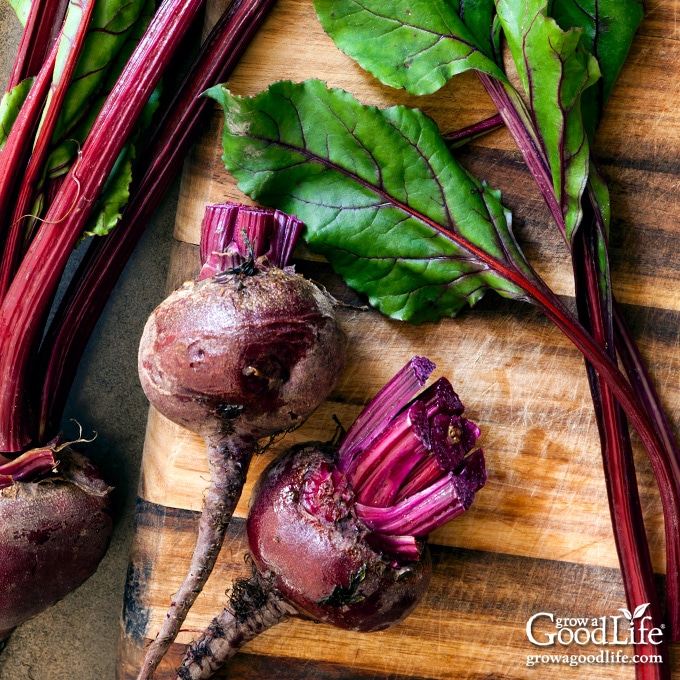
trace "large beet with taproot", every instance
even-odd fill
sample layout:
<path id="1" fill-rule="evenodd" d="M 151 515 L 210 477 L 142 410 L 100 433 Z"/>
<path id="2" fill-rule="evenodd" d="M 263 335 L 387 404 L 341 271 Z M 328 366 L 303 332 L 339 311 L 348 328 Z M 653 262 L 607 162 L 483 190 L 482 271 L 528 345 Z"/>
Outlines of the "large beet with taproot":
<path id="1" fill-rule="evenodd" d="M 199 526 L 199 535 L 188 575 L 173 599 L 164 625 L 148 651 L 139 678 L 149 678 L 178 633 L 185 616 L 211 573 L 244 483 L 249 464 L 258 440 L 297 426 L 327 397 L 339 378 L 344 363 L 345 337 L 335 317 L 332 298 L 285 266 L 302 227 L 298 220 L 282 213 L 229 204 L 208 207 L 202 228 L 201 241 L 202 269 L 197 281 L 189 282 L 169 296 L 149 317 L 140 343 L 139 372 L 142 385 L 152 405 L 166 417 L 204 437 L 211 477 Z"/>

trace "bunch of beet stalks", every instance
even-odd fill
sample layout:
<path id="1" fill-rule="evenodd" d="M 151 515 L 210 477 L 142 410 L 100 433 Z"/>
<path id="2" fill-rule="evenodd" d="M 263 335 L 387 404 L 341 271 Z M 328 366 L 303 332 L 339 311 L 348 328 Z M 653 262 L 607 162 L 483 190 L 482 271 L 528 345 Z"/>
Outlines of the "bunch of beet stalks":
<path id="1" fill-rule="evenodd" d="M 116 21 L 135 4 L 100 0 L 33 0 L 0 115 L 7 135 L 0 152 L 0 590 L 0 648 L 15 627 L 73 590 L 93 572 L 108 546 L 111 529 L 108 488 L 91 465 L 73 453 L 58 438 L 59 425 L 76 368 L 92 330 L 134 246 L 174 177 L 211 107 L 199 94 L 227 77 L 273 4 L 273 0 L 235 0 L 217 23 L 179 83 L 177 51 L 186 54 L 201 19 L 204 0 L 163 0 L 153 14 L 148 16 L 149 3 L 138 2 L 137 14 L 122 33 Z M 92 240 L 57 309 L 51 309 L 70 256 L 101 210 L 100 198 L 116 176 L 116 169 L 124 161 L 132 164 L 127 201 L 111 233 Z M 106 37 L 117 43 L 116 51 L 106 57 L 106 74 L 93 71 L 101 84 L 71 117 L 72 124 L 65 132 L 61 115 L 70 90 L 85 76 L 81 60 L 87 44 L 98 46 Z M 150 122 L 143 124 L 161 82 L 176 82 Z M 53 152 L 64 141 L 71 142 L 72 156 L 55 169 Z M 128 153 L 133 139 L 136 152 Z"/>

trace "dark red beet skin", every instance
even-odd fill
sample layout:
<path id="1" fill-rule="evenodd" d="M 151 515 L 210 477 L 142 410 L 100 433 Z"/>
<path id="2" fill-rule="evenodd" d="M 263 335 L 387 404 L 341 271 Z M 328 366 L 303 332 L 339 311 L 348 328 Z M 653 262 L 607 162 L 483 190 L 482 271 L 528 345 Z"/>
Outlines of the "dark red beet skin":
<path id="1" fill-rule="evenodd" d="M 207 438 L 226 428 L 240 436 L 257 439 L 290 428 L 305 419 L 336 384 L 344 363 L 344 335 L 336 320 L 330 300 L 311 282 L 276 267 L 250 276 L 234 274 L 198 282 L 189 282 L 171 295 L 154 311 L 147 324 L 140 345 L 139 373 L 143 388 L 152 404 L 167 417 Z"/>
<path id="2" fill-rule="evenodd" d="M 426 548 L 419 561 L 401 564 L 384 557 L 373 549 L 368 541 L 370 533 L 351 510 L 351 492 L 341 484 L 338 489 L 329 484 L 323 510 L 313 514 L 306 510 L 301 497 L 310 480 L 335 466 L 334 451 L 320 444 L 292 448 L 272 463 L 260 477 L 251 497 L 247 528 L 248 539 L 252 557 L 261 573 L 271 573 L 276 590 L 305 616 L 343 628 L 367 632 L 386 628 L 407 617 L 425 593 L 431 574 L 429 554 Z"/>
<path id="3" fill-rule="evenodd" d="M 94 572 L 108 546 L 112 530 L 109 493 L 110 489 L 87 460 L 64 449 L 59 452 L 60 463 L 58 475 L 34 482 L 17 482 L 0 490 L 0 582 L 2 589 L 0 600 L 0 641 L 7 637 L 16 626 L 36 615 L 74 590 Z"/>

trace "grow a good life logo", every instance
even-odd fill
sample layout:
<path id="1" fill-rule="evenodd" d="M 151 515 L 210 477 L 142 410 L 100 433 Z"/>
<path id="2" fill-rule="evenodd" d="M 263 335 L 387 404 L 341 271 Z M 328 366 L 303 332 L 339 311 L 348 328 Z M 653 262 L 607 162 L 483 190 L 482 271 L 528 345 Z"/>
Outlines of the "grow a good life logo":
<path id="1" fill-rule="evenodd" d="M 587 664 L 613 664 L 662 663 L 662 656 L 658 654 L 630 654 L 623 648 L 635 645 L 644 645 L 652 650 L 663 641 L 663 627 L 653 627 L 652 617 L 646 614 L 649 602 L 639 606 L 632 612 L 624 608 L 619 609 L 622 615 L 615 615 L 596 617 L 556 617 L 552 612 L 539 612 L 529 618 L 526 625 L 527 638 L 534 646 L 543 648 L 552 647 L 549 654 L 547 648 L 540 654 L 527 655 L 527 666 L 550 663 L 564 664 L 572 666 Z M 589 654 L 584 653 L 587 645 Z"/>

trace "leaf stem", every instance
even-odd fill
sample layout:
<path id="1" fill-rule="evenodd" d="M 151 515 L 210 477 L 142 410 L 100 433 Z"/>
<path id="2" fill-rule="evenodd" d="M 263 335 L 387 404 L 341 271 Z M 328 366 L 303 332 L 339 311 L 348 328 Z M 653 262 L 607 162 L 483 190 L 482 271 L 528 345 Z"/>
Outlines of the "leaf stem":
<path id="1" fill-rule="evenodd" d="M 11 208 L 16 184 L 26 163 L 26 157 L 29 153 L 33 136 L 38 126 L 43 106 L 47 98 L 56 63 L 57 47 L 56 42 L 48 57 L 34 81 L 27 97 L 13 125 L 7 140 L 0 153 L 0 231 L 3 235 L 3 240 L 9 238 L 2 228 L 11 212 Z M 4 297 L 6 290 L 0 286 L 0 303 Z M 5 257 L 4 252 L 2 258 L 4 263 Z"/>
<path id="2" fill-rule="evenodd" d="M 618 353 L 627 375 L 634 389 L 639 396 L 650 419 L 655 423 L 656 429 L 667 451 L 676 452 L 670 458 L 670 463 L 674 466 L 674 480 L 680 478 L 680 473 L 677 469 L 677 463 L 680 458 L 665 412 L 642 357 L 618 305 L 614 299 L 613 309 L 615 324 L 615 339 Z M 666 528 L 667 571 L 666 576 L 666 596 L 667 604 L 666 615 L 670 641 L 678 641 L 680 637 L 680 542 L 677 538 L 680 531 L 677 527 L 678 517 L 668 517 L 664 511 Z M 671 523 L 671 529 L 666 526 Z"/>
<path id="3" fill-rule="evenodd" d="M 502 82 L 483 73 L 478 72 L 478 76 L 487 93 L 493 102 L 519 149 L 536 182 L 553 218 L 558 225 L 564 224 L 564 220 L 561 207 L 556 197 L 549 166 L 545 157 L 539 137 L 534 128 L 531 116 L 517 91 L 508 83 Z"/>
<path id="4" fill-rule="evenodd" d="M 628 445 L 620 443 L 628 439 L 625 422 L 615 414 L 609 389 L 595 383 L 600 380 L 589 371 L 591 390 L 600 430 L 605 468 L 621 476 L 618 481 L 607 479 L 612 519 L 629 605 L 632 598 L 647 597 L 641 601 L 653 602 L 653 579 L 645 572 L 650 559 L 646 539 L 641 531 L 642 521 L 634 470 Z M 680 631 L 680 520 L 680 459 L 667 422 L 664 427 L 657 417 L 662 410 L 645 369 L 636 373 L 640 380 L 634 385 L 638 403 L 655 435 L 657 443 L 653 451 L 645 443 L 661 493 L 664 512 L 667 549 L 667 613 L 672 639 L 676 639 Z M 567 242 L 565 222 L 550 180 L 549 167 L 540 145 L 535 141 L 537 136 L 522 100 L 512 87 L 494 80 L 483 74 L 478 74 L 481 82 L 497 106 L 533 175 L 556 224 Z M 608 346 L 614 354 L 611 312 L 614 303 L 607 274 L 603 279 L 595 268 L 596 252 L 583 245 L 579 249 L 568 243 L 575 259 L 575 277 L 578 290 L 580 277 L 576 272 L 581 267 L 590 291 L 584 295 L 580 313 L 589 315 L 591 323 L 601 324 L 594 331 L 603 348 Z M 589 190 L 586 194 L 588 211 L 595 223 L 600 217 L 593 192 Z M 628 342 L 619 344 L 624 352 L 633 352 L 639 361 L 638 367 L 644 365 L 629 334 Z M 647 664 L 638 664 L 638 673 L 651 672 Z M 634 359 L 621 356 L 625 365 L 636 364 Z M 614 318 L 618 327 L 624 321 L 620 314 Z M 637 570 L 630 565 L 630 561 L 642 566 Z M 605 249 L 604 226 L 600 228 Z M 634 495 L 626 498 L 624 488 Z M 579 231 L 590 227 L 582 224 Z M 605 325 L 612 329 L 606 333 Z M 631 417 L 635 429 L 640 431 Z"/>
<path id="5" fill-rule="evenodd" d="M 150 143 L 140 162 L 140 179 L 133 184 L 130 200 L 117 227 L 107 236 L 93 241 L 71 282 L 49 328 L 41 347 L 40 373 L 45 376 L 41 387 L 39 425 L 39 441 L 52 436 L 57 430 L 80 358 L 97 321 L 127 261 L 158 205 L 181 168 L 189 149 L 198 136 L 212 110 L 212 100 L 200 96 L 205 90 L 228 77 L 277 0 L 234 0 L 220 18 L 207 38 L 162 118 Z"/>
<path id="6" fill-rule="evenodd" d="M 609 387 L 586 362 L 587 371 L 598 427 L 613 530 L 628 607 L 632 610 L 642 603 L 649 603 L 651 616 L 655 626 L 660 627 L 662 618 L 640 503 L 629 431 L 625 418 Z M 603 298 L 605 293 L 599 283 L 601 277 L 597 267 L 596 246 L 593 241 L 598 238 L 594 221 L 588 220 L 582 224 L 575 237 L 573 262 L 579 315 L 601 345 L 608 348 L 611 357 L 615 357 L 612 318 L 604 309 L 609 307 Z M 669 670 L 662 664 L 636 664 L 636 675 L 639 680 L 669 677 Z M 668 650 L 665 640 L 657 649 L 638 635 L 636 649 L 637 655 L 661 654 L 668 661 Z"/>
<path id="7" fill-rule="evenodd" d="M 92 212 L 96 199 L 131 131 L 162 73 L 205 0 L 164 0 L 97 117 L 82 151 L 82 164 L 88 171 L 79 177 L 79 167 L 72 167 L 23 260 L 0 308 L 0 379 L 4 386 L 0 394 L 0 451 L 12 452 L 19 451 L 31 441 L 33 433 L 29 423 L 26 385 L 30 366 L 48 307 L 70 254 Z"/>
<path id="8" fill-rule="evenodd" d="M 488 133 L 501 128 L 504 124 L 502 116 L 498 113 L 483 120 L 460 129 L 456 131 L 442 134 L 442 136 L 449 144 L 450 148 L 457 148 Z"/>
<path id="9" fill-rule="evenodd" d="M 95 0 L 85 0 L 77 7 L 82 15 L 76 32 L 69 40 L 69 49 L 67 58 L 62 68 L 58 83 L 52 87 L 45 112 L 42 117 L 39 132 L 26 168 L 23 174 L 11 220 L 8 226 L 8 234 L 0 266 L 0 301 L 4 297 L 18 266 L 23 244 L 24 225 L 33 201 L 36 187 L 44 169 L 44 163 L 49 153 L 52 135 L 54 130 L 87 34 L 91 16 L 94 9 Z"/>
<path id="10" fill-rule="evenodd" d="M 8 86 L 8 91 L 25 79 L 36 75 L 40 70 L 48 54 L 54 45 L 68 5 L 69 0 L 32 0 L 28 17 L 14 63 Z"/>

